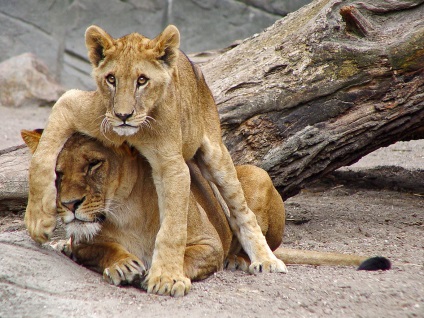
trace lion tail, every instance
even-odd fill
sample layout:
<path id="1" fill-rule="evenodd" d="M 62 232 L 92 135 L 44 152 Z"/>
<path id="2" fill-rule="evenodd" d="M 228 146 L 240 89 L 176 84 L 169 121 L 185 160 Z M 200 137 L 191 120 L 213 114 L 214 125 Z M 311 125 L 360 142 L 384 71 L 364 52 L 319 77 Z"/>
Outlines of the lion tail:
<path id="1" fill-rule="evenodd" d="M 348 254 L 325 252 L 311 251 L 307 250 L 289 249 L 280 247 L 274 251 L 274 253 L 278 259 L 282 260 L 285 264 L 299 264 L 321 266 L 325 265 L 330 266 L 358 266 L 357 270 L 387 270 L 391 268 L 391 263 L 387 258 L 378 256 L 369 258 L 370 257 L 361 256 L 352 254 Z"/>

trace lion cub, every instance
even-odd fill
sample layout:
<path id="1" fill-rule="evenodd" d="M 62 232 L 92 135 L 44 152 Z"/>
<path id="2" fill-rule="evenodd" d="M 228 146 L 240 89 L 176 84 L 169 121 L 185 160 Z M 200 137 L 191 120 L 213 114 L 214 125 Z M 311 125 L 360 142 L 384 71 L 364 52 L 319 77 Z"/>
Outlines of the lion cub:
<path id="1" fill-rule="evenodd" d="M 254 214 L 248 207 L 233 162 L 222 140 L 218 112 L 212 95 L 199 68 L 192 64 L 179 49 L 180 35 L 175 26 L 168 26 L 157 38 L 149 39 L 135 32 L 116 40 L 98 26 L 90 26 L 85 35 L 89 58 L 93 67 L 93 76 L 97 84 L 97 90 L 91 92 L 72 90 L 64 94 L 54 106 L 44 133 L 32 158 L 29 171 L 29 195 L 25 218 L 27 228 L 32 238 L 39 243 L 46 242 L 54 229 L 56 221 L 56 208 L 55 167 L 58 156 L 67 139 L 76 131 L 97 139 L 109 146 L 118 147 L 126 142 L 133 146 L 146 158 L 152 169 L 152 176 L 157 193 L 160 216 L 160 227 L 155 241 L 151 267 L 147 279 L 147 289 L 150 293 L 178 295 L 184 294 L 189 290 L 191 282 L 184 272 L 184 256 L 187 239 L 187 215 L 190 202 L 190 174 L 186 161 L 195 159 L 204 177 L 214 184 L 214 191 L 219 192 L 228 207 L 226 215 L 232 228 L 252 262 L 249 272 L 286 272 L 286 265 L 274 255 L 267 244 Z"/>

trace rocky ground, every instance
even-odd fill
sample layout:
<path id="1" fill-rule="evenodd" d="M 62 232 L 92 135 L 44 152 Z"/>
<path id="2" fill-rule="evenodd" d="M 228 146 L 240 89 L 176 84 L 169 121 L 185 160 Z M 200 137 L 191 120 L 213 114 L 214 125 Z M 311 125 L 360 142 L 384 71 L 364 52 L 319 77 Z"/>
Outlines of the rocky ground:
<path id="1" fill-rule="evenodd" d="M 39 247 L 31 241 L 24 230 L 22 213 L 14 214 L 0 210 L 0 317 L 134 317 L 142 315 L 148 317 L 366 317 L 424 317 L 424 196 L 423 185 L 424 141 L 414 141 L 393 145 L 369 155 L 353 166 L 341 170 L 286 202 L 288 220 L 284 241 L 287 247 L 386 256 L 393 262 L 392 271 L 359 272 L 352 268 L 338 267 L 289 266 L 289 274 L 266 274 L 255 276 L 239 272 L 220 272 L 201 282 L 195 282 L 189 295 L 180 299 L 148 295 L 143 291 L 130 287 L 114 287 L 103 282 L 101 276 L 82 267 L 47 247 Z M 20 144 L 19 130 L 43 127 L 49 112 L 48 108 L 24 108 L 12 110 L 0 107 L 0 112 L 3 124 L 0 128 L 0 149 Z"/>

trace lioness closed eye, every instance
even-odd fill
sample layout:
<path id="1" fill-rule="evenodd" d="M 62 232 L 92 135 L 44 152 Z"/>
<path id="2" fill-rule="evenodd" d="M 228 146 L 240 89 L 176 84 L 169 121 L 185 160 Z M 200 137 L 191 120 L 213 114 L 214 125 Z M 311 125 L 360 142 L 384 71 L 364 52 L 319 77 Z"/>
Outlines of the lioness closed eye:
<path id="1" fill-rule="evenodd" d="M 57 199 L 58 212 L 72 241 L 70 251 L 77 262 L 101 273 L 106 280 L 113 284 L 133 284 L 140 286 L 147 271 L 151 268 L 155 241 L 160 225 L 160 218 L 156 191 L 151 176 L 151 167 L 143 157 L 133 152 L 125 145 L 119 148 L 109 148 L 86 136 L 75 134 L 67 141 L 58 158 L 56 168 L 58 179 L 56 184 L 58 192 Z M 186 245 L 182 247 L 184 251 L 184 273 L 189 279 L 196 280 L 202 279 L 223 268 L 248 270 L 250 262 L 231 230 L 221 207 L 208 183 L 202 176 L 195 163 L 190 162 L 191 185 L 189 202 Z M 281 244 L 285 222 L 285 214 L 283 202 L 267 173 L 261 169 L 253 166 L 236 166 L 238 176 L 246 196 L 248 205 L 254 213 L 271 249 L 275 250 Z M 280 247 L 275 252 L 278 257 L 290 264 L 335 265 L 358 265 L 367 258 L 353 255 L 284 249 Z M 41 135 L 39 131 L 22 131 L 23 138 L 32 151 L 36 149 Z M 386 269 L 391 265 L 385 258 L 374 258 L 360 265 L 366 269 Z M 169 294 L 171 286 L 164 285 L 161 294 Z M 183 229 L 173 228 L 173 235 Z M 173 263 L 172 258 L 168 258 L 168 262 Z"/>
<path id="2" fill-rule="evenodd" d="M 201 72 L 179 49 L 180 36 L 176 26 L 168 26 L 157 38 L 149 39 L 137 33 L 114 39 L 98 26 L 90 26 L 86 32 L 86 44 L 98 90 L 91 92 L 72 90 L 64 94 L 54 106 L 44 133 L 31 161 L 29 176 L 29 195 L 25 218 L 27 229 L 34 240 L 41 243 L 48 239 L 55 227 L 56 203 L 55 175 L 54 170 L 58 154 L 66 141 L 73 133 L 79 132 L 97 139 L 110 146 L 119 146 L 126 141 L 137 149 L 148 161 L 152 168 L 152 174 L 158 197 L 161 225 L 156 238 L 151 268 L 147 278 L 148 292 L 160 294 L 169 285 L 171 295 L 184 295 L 189 289 L 191 284 L 183 269 L 189 199 L 190 176 L 186 161 L 194 158 L 199 165 L 201 172 L 216 187 L 229 209 L 227 216 L 231 227 L 251 260 L 250 272 L 286 272 L 286 266 L 270 250 L 253 213 L 248 207 L 231 158 L 221 139 L 220 121 L 214 100 Z"/>

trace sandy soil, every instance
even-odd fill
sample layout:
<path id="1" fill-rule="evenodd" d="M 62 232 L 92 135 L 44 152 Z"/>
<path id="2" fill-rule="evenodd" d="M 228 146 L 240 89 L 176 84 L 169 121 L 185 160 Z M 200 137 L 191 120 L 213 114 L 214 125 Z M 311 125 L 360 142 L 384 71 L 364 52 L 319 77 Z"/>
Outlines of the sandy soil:
<path id="1" fill-rule="evenodd" d="M 40 247 L 33 243 L 24 230 L 21 213 L 14 214 L 0 210 L 0 317 L 134 317 L 142 315 L 148 317 L 384 317 L 424 317 L 424 195 L 419 190 L 393 191 L 380 189 L 376 184 L 349 182 L 336 175 L 290 199 L 286 203 L 288 221 L 284 241 L 287 247 L 386 256 L 393 262 L 393 269 L 385 272 L 358 272 L 354 268 L 338 267 L 289 266 L 289 274 L 264 274 L 255 276 L 240 272 L 220 272 L 201 282 L 195 282 L 188 296 L 178 299 L 151 295 L 132 287 L 115 287 L 103 282 L 101 276 L 82 267 L 46 246 Z M 350 177 L 360 169 L 364 175 L 369 167 L 383 169 L 384 159 L 401 153 L 395 149 L 401 149 L 408 158 L 404 163 L 399 160 L 389 165 L 415 169 L 407 181 L 422 185 L 421 171 L 424 160 L 424 142 L 398 144 L 374 154 L 368 163 L 361 162 L 351 169 Z M 32 128 L 42 127 L 49 113 L 44 110 L 21 110 L 15 112 L 0 108 L 1 117 L 7 116 L 6 126 L 0 127 L 0 149 L 19 144 L 19 129 Z M 401 178 L 396 186 L 403 190 Z"/>

